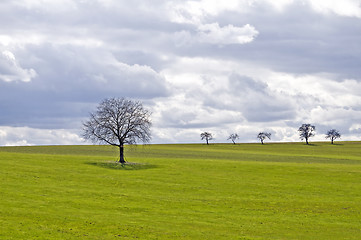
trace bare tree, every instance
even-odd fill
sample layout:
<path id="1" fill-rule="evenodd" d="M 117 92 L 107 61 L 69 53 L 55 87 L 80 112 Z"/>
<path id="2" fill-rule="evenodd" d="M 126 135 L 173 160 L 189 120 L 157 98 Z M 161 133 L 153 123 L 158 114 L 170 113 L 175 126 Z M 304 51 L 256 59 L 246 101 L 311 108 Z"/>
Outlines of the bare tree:
<path id="1" fill-rule="evenodd" d="M 341 138 L 341 135 L 338 130 L 334 129 L 329 130 L 326 134 L 326 138 L 325 136 L 326 139 L 329 138 L 330 138 L 331 142 L 332 145 L 334 141 L 334 140 L 338 138 Z"/>
<path id="2" fill-rule="evenodd" d="M 208 132 L 204 132 L 200 134 L 201 138 L 201 140 L 204 140 L 205 138 L 207 145 L 209 144 L 209 140 L 212 140 L 213 138 L 211 133 Z"/>
<path id="3" fill-rule="evenodd" d="M 260 139 L 261 143 L 264 144 L 264 141 L 266 138 L 271 139 L 271 133 L 265 132 L 260 132 L 257 136 L 258 139 Z"/>
<path id="4" fill-rule="evenodd" d="M 299 131 L 300 137 L 301 140 L 305 139 L 307 145 L 308 144 L 309 144 L 308 140 L 310 140 L 308 139 L 316 134 L 314 134 L 315 128 L 316 127 L 310 124 L 302 124 L 301 128 L 300 126 L 298 130 Z"/>
<path id="5" fill-rule="evenodd" d="M 103 143 L 119 147 L 119 163 L 125 163 L 124 156 L 124 144 L 134 144 L 139 140 L 143 142 L 149 142 L 151 138 L 150 133 L 151 122 L 150 117 L 151 114 L 148 110 L 144 109 L 141 102 L 129 100 L 122 98 L 110 98 L 102 101 L 98 106 L 96 111 L 90 114 L 90 119 L 83 124 L 83 137 L 90 140 L 95 143 Z"/>
<path id="6" fill-rule="evenodd" d="M 228 138 L 227 140 L 230 140 L 234 143 L 232 144 L 236 144 L 235 141 L 237 139 L 239 139 L 239 137 L 237 133 L 232 133 Z"/>

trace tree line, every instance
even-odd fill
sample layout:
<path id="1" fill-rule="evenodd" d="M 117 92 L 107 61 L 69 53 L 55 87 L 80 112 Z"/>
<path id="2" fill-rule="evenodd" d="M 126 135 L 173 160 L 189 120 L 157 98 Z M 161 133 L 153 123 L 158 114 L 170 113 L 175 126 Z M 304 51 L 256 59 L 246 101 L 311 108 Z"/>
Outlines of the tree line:
<path id="1" fill-rule="evenodd" d="M 314 136 L 315 135 L 315 131 L 316 129 L 314 125 L 308 124 L 302 124 L 299 128 L 298 130 L 299 134 L 301 140 L 305 140 L 305 141 L 308 146 L 309 142 L 309 138 Z M 341 135 L 339 131 L 335 129 L 330 129 L 332 130 L 328 130 L 324 137 L 331 140 L 331 144 L 335 143 L 334 142 L 337 138 L 341 138 Z M 259 132 L 256 138 L 260 140 L 261 144 L 264 144 L 264 141 L 266 138 L 271 139 L 271 133 L 267 132 Z M 209 141 L 213 139 L 212 133 L 208 132 L 204 132 L 200 134 L 201 138 L 201 140 L 206 140 L 206 144 L 209 145 Z M 234 144 L 236 144 L 235 140 L 239 139 L 239 135 L 236 133 L 231 133 L 227 140 L 231 140 Z"/>
<path id="2" fill-rule="evenodd" d="M 90 140 L 95 143 L 103 143 L 118 147 L 119 149 L 119 162 L 123 164 L 126 162 L 124 158 L 124 144 L 134 144 L 138 141 L 142 141 L 144 143 L 149 142 L 151 138 L 150 132 L 150 128 L 152 124 L 150 118 L 151 113 L 143 107 L 142 103 L 138 101 L 134 101 L 123 98 L 108 98 L 110 99 L 105 99 L 98 105 L 96 110 L 90 114 L 89 120 L 83 123 L 83 138 Z M 298 129 L 301 140 L 305 139 L 307 145 L 309 143 L 309 138 L 315 135 L 315 126 L 308 124 L 304 124 Z M 332 145 L 334 140 L 341 137 L 341 134 L 336 129 L 331 129 L 326 134 L 326 138 L 330 138 Z M 260 132 L 257 137 L 263 145 L 266 138 L 271 139 L 271 133 L 267 132 Z M 202 140 L 205 140 L 207 144 L 214 138 L 210 132 L 204 132 L 200 134 Z M 239 136 L 237 133 L 232 133 L 227 140 L 231 140 L 235 145 Z"/>

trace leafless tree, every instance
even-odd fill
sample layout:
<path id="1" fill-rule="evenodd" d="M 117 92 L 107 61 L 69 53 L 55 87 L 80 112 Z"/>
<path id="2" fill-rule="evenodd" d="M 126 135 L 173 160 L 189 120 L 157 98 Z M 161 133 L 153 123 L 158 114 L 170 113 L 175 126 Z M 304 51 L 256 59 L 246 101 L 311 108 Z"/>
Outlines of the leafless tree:
<path id="1" fill-rule="evenodd" d="M 266 138 L 271 139 L 271 133 L 265 132 L 260 132 L 257 136 L 258 139 L 260 139 L 261 143 L 264 144 L 264 141 Z"/>
<path id="2" fill-rule="evenodd" d="M 338 138 L 341 138 L 341 135 L 338 130 L 334 129 L 329 130 L 326 134 L 326 138 L 325 136 L 326 139 L 329 138 L 330 138 L 331 142 L 332 145 L 334 141 L 334 140 Z"/>
<path id="3" fill-rule="evenodd" d="M 96 112 L 90 113 L 90 119 L 83 124 L 83 137 L 90 140 L 95 143 L 103 143 L 119 147 L 119 163 L 125 163 L 124 156 L 124 144 L 134 144 L 139 140 L 143 142 L 149 142 L 151 138 L 150 133 L 151 122 L 150 117 L 151 114 L 148 110 L 144 109 L 142 103 L 138 101 L 134 101 L 123 98 L 111 98 L 105 99 L 98 105 Z"/>
<path id="4" fill-rule="evenodd" d="M 227 140 L 230 140 L 234 143 L 232 144 L 236 144 L 235 141 L 237 139 L 239 139 L 239 137 L 237 133 L 232 133 L 228 138 Z"/>
<path id="5" fill-rule="evenodd" d="M 310 124 L 302 124 L 301 128 L 300 126 L 298 130 L 299 131 L 300 137 L 301 140 L 305 139 L 306 143 L 306 144 L 310 144 L 309 143 L 308 139 L 316 134 L 314 134 L 315 128 L 316 127 Z"/>
<path id="6" fill-rule="evenodd" d="M 204 140 L 205 138 L 207 145 L 209 144 L 209 140 L 212 140 L 213 138 L 211 133 L 207 132 L 204 132 L 200 134 L 202 140 Z"/>

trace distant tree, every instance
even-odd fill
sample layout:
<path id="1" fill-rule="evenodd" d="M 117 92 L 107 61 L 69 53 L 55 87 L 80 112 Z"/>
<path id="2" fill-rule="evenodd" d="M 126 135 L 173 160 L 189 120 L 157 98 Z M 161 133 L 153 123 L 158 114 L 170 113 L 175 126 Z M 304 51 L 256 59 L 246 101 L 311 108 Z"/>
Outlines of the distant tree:
<path id="1" fill-rule="evenodd" d="M 232 133 L 228 138 L 227 140 L 230 140 L 234 143 L 232 144 L 236 144 L 235 141 L 237 139 L 239 139 L 239 137 L 237 133 Z"/>
<path id="2" fill-rule="evenodd" d="M 141 102 L 129 100 L 122 98 L 110 98 L 102 101 L 98 106 L 96 111 L 90 114 L 90 119 L 83 124 L 83 137 L 92 141 L 93 142 L 105 143 L 110 145 L 119 147 L 119 163 L 125 163 L 124 156 L 124 144 L 134 144 L 139 140 L 145 142 L 149 142 L 151 138 L 150 133 L 151 122 L 150 119 L 150 112 L 144 108 Z"/>
<path id="3" fill-rule="evenodd" d="M 264 144 L 264 141 L 266 138 L 271 139 L 271 133 L 265 132 L 260 132 L 257 136 L 258 139 L 260 139 L 261 143 Z"/>
<path id="4" fill-rule="evenodd" d="M 213 138 L 211 133 L 207 132 L 204 132 L 200 134 L 202 140 L 206 140 L 207 146 L 209 144 L 209 140 L 212 140 Z"/>
<path id="5" fill-rule="evenodd" d="M 301 128 L 300 126 L 298 130 L 299 131 L 300 137 L 301 140 L 305 139 L 307 145 L 308 143 L 309 145 L 309 138 L 314 136 L 315 126 L 314 126 L 310 124 L 302 124 Z"/>
<path id="6" fill-rule="evenodd" d="M 341 138 L 341 135 L 338 130 L 334 129 L 329 130 L 326 134 L 326 138 L 325 136 L 326 139 L 329 138 L 330 138 L 331 142 L 332 145 L 334 141 L 334 140 L 338 138 Z"/>

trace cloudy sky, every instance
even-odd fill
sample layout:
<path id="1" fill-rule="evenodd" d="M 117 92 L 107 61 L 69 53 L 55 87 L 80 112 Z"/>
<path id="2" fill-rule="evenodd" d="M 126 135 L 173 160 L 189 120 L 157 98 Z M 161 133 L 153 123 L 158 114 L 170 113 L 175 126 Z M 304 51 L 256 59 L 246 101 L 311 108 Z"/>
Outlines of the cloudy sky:
<path id="1" fill-rule="evenodd" d="M 302 123 L 310 123 L 316 125 L 317 135 L 311 140 L 323 140 L 326 131 L 334 127 L 341 132 L 343 140 L 361 140 L 361 0 L 229 0 L 225 1 L 209 0 L 132 0 L 1 0 L 0 8 L 0 145 L 73 144 L 85 144 L 80 136 L 82 124 L 102 99 L 109 97 L 125 97 L 142 101 L 145 106 L 153 112 L 152 143 L 201 143 L 199 135 L 204 131 L 210 131 L 216 139 L 212 142 L 227 142 L 227 137 L 232 133 L 239 133 L 241 142 L 255 142 L 257 133 L 261 131 L 272 132 L 272 141 L 299 141 L 297 130 Z"/>

